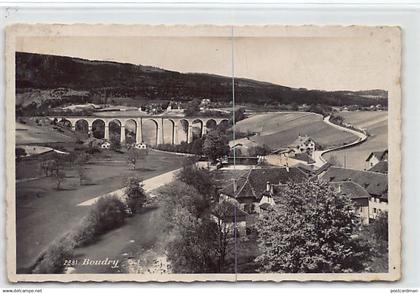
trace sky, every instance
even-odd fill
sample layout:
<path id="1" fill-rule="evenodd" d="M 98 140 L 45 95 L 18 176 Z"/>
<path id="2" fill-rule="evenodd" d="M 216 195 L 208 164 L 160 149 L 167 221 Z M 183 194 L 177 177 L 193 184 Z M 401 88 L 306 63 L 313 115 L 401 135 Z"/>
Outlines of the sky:
<path id="1" fill-rule="evenodd" d="M 395 40 L 382 33 L 376 35 L 371 32 L 355 34 L 328 34 L 316 35 L 306 34 L 281 36 L 269 34 L 239 34 L 233 39 L 229 36 L 167 36 L 42 36 L 18 37 L 16 43 L 16 51 L 58 55 L 77 57 L 92 60 L 103 60 L 146 65 L 182 72 L 196 72 L 248 78 L 298 88 L 329 90 L 348 90 L 387 89 L 399 82 L 399 76 L 395 76 L 396 46 Z"/>

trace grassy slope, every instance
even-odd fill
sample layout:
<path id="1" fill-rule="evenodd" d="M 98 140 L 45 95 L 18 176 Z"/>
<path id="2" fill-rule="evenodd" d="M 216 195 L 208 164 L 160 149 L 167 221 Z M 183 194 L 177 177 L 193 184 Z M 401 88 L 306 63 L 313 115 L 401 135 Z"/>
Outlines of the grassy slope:
<path id="1" fill-rule="evenodd" d="M 121 188 L 125 179 L 129 176 L 138 176 L 147 179 L 180 167 L 184 158 L 176 155 L 158 153 L 151 150 L 147 158 L 138 162 L 136 171 L 129 169 L 126 162 L 126 155 L 108 151 L 93 156 L 89 163 L 85 165 L 88 177 L 94 181 L 92 185 L 80 186 L 76 167 L 65 168 L 66 180 L 63 184 L 63 190 L 55 191 L 55 181 L 50 177 L 45 177 L 35 180 L 16 184 L 16 209 L 17 265 L 18 269 L 28 266 L 49 243 L 76 225 L 88 211 L 90 207 L 81 207 L 76 205 L 87 200 L 112 191 Z M 35 177 L 41 175 L 35 168 L 36 162 L 21 161 L 18 168 L 33 168 L 32 174 L 26 174 L 26 177 Z"/>
<path id="2" fill-rule="evenodd" d="M 33 125 L 16 122 L 16 131 L 15 136 L 17 145 L 20 144 L 44 143 L 63 142 L 71 142 L 75 140 L 73 136 L 70 132 L 61 133 L 49 126 L 43 126 L 41 127 Z"/>
<path id="3" fill-rule="evenodd" d="M 332 155 L 336 157 L 340 163 L 344 166 L 344 157 L 347 156 L 347 167 L 362 170 L 365 168 L 365 160 L 372 151 L 378 151 L 386 149 L 388 144 L 387 116 L 387 112 L 365 112 L 362 111 L 358 112 L 343 112 L 339 114 L 346 120 L 344 121 L 359 127 L 366 129 L 370 135 L 366 142 L 356 147 L 340 151 L 330 153 L 325 155 L 325 159 L 329 159 Z"/>
<path id="4" fill-rule="evenodd" d="M 272 113 L 260 114 L 241 121 L 236 126 L 236 130 L 244 132 L 249 131 L 258 132 L 259 136 L 252 137 L 251 141 L 241 140 L 241 143 L 250 144 L 255 143 L 268 145 L 274 149 L 281 147 L 287 146 L 295 140 L 299 134 L 304 135 L 308 135 L 314 139 L 317 143 L 326 147 L 340 145 L 353 141 L 356 137 L 346 132 L 335 129 L 323 122 L 322 116 L 311 113 L 297 112 L 291 113 Z"/>

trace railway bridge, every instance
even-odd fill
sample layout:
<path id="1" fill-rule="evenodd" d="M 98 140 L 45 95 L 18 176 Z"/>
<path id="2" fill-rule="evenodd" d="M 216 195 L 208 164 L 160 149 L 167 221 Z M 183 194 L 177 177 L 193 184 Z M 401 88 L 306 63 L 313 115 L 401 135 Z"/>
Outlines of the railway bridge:
<path id="1" fill-rule="evenodd" d="M 135 142 L 144 142 L 144 124 L 152 125 L 153 130 L 152 134 L 153 138 L 151 144 L 161 144 L 165 143 L 174 144 L 179 144 L 183 141 L 188 142 L 193 142 L 193 128 L 198 128 L 200 138 L 210 130 L 224 123 L 228 123 L 228 118 L 212 117 L 182 117 L 160 116 L 144 116 L 140 117 L 128 116 L 105 117 L 99 116 L 49 116 L 48 119 L 58 122 L 64 123 L 74 131 L 79 131 L 86 129 L 89 136 L 101 132 L 98 138 L 110 140 L 110 127 L 111 123 L 118 125 L 120 130 L 119 134 L 121 143 L 126 143 L 128 125 L 130 124 L 130 131 L 135 132 Z M 103 129 L 103 131 L 91 131 L 94 129 Z"/>

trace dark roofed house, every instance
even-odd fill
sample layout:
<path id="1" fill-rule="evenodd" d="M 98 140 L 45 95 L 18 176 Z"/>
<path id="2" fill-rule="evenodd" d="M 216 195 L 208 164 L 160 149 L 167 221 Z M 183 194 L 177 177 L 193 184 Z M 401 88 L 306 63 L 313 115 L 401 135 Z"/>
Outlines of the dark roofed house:
<path id="1" fill-rule="evenodd" d="M 341 182 L 332 182 L 331 185 L 335 190 L 337 192 L 342 195 L 347 196 L 352 200 L 356 208 L 356 212 L 360 217 L 363 224 L 369 224 L 369 204 L 370 194 L 363 187 L 356 183 L 352 181 L 343 181 Z"/>
<path id="2" fill-rule="evenodd" d="M 249 213 L 254 213 L 258 211 L 258 205 L 265 194 L 267 196 L 273 193 L 272 185 L 280 184 L 284 184 L 291 181 L 297 182 L 301 182 L 307 178 L 306 174 L 297 168 L 292 168 L 274 167 L 272 168 L 261 168 L 251 169 L 247 172 L 238 178 L 233 178 L 233 181 L 220 190 L 220 200 L 233 200 L 239 203 L 240 208 Z"/>
<path id="3" fill-rule="evenodd" d="M 387 199 L 388 187 L 388 179 L 387 175 L 375 172 L 365 171 L 335 167 L 330 167 L 327 171 L 320 179 L 330 182 L 348 181 L 352 181 L 358 184 L 367 190 L 370 195 L 378 198 Z"/>
<path id="4" fill-rule="evenodd" d="M 388 162 L 386 161 L 381 161 L 379 162 L 367 171 L 382 173 L 383 174 L 387 174 L 388 172 Z"/>
<path id="5" fill-rule="evenodd" d="M 370 153 L 370 154 L 366 160 L 366 169 L 369 169 L 376 165 L 379 162 L 384 161 L 388 161 L 388 150 L 383 150 L 385 151 L 378 151 Z"/>
<path id="6" fill-rule="evenodd" d="M 323 180 L 330 182 L 337 182 L 350 181 L 356 183 L 362 187 L 368 192 L 370 196 L 369 203 L 369 218 L 374 219 L 381 212 L 388 211 L 388 175 L 377 172 L 365 171 L 332 167 L 320 178 Z"/>

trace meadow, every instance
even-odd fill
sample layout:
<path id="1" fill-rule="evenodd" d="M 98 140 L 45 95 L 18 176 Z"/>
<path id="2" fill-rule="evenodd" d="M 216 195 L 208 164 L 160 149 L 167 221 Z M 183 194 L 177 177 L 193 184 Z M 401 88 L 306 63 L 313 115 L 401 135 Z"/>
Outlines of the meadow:
<path id="1" fill-rule="evenodd" d="M 236 142 L 248 146 L 265 144 L 269 146 L 273 149 L 289 146 L 300 135 L 308 135 L 319 145 L 323 148 L 327 148 L 342 145 L 354 141 L 357 137 L 347 132 L 336 129 L 325 123 L 322 116 L 314 113 L 302 112 L 278 112 L 270 113 L 258 114 L 237 123 L 235 127 L 235 131 L 246 132 L 254 132 L 258 134 L 251 137 L 238 140 Z"/>
<path id="2" fill-rule="evenodd" d="M 359 111 L 355 112 L 342 112 L 338 114 L 343 117 L 345 122 L 366 130 L 369 135 L 367 141 L 355 147 L 339 151 L 335 151 L 324 155 L 325 159 L 330 159 L 334 156 L 338 164 L 344 167 L 362 170 L 366 168 L 365 161 L 369 154 L 374 151 L 381 151 L 388 148 L 388 115 L 387 111 Z"/>

